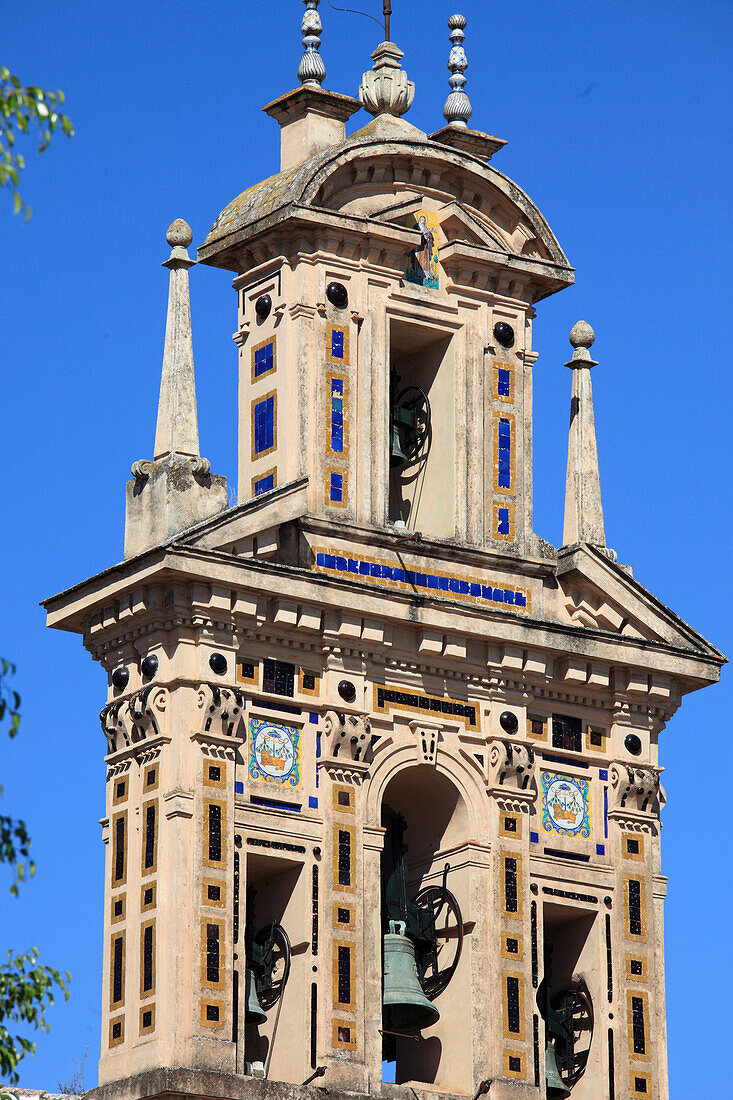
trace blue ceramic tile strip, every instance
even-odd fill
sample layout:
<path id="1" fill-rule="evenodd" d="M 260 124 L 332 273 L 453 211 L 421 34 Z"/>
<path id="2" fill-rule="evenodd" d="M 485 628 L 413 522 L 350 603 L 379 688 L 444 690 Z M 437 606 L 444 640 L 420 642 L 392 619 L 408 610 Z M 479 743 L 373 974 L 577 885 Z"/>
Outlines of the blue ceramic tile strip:
<path id="1" fill-rule="evenodd" d="M 302 808 L 300 805 L 252 796 L 250 796 L 250 803 L 255 805 L 283 811 L 300 813 Z"/>
<path id="2" fill-rule="evenodd" d="M 498 437 L 498 487 L 511 489 L 511 423 L 508 419 L 502 418 L 499 420 Z M 508 511 L 507 514 L 507 529 L 505 533 L 508 533 Z"/>
<path id="3" fill-rule="evenodd" d="M 604 835 L 607 839 L 608 835 L 608 792 L 607 788 L 604 788 Z"/>
<path id="4" fill-rule="evenodd" d="M 497 389 L 499 397 L 511 397 L 510 386 L 511 376 L 510 371 L 506 369 L 498 368 L 498 380 Z"/>
<path id="5" fill-rule="evenodd" d="M 256 350 L 254 354 L 254 377 L 256 378 L 273 369 L 273 343 L 271 342 Z"/>
<path id="6" fill-rule="evenodd" d="M 329 496 L 331 501 L 337 503 L 341 503 L 343 499 L 343 474 L 337 473 L 330 473 L 330 479 Z"/>
<path id="7" fill-rule="evenodd" d="M 274 488 L 274 474 L 271 473 L 255 481 L 254 486 L 254 496 L 257 496 L 267 492 Z"/>
<path id="8" fill-rule="evenodd" d="M 465 600 L 475 603 L 494 606 L 509 606 L 527 611 L 531 608 L 528 591 L 515 588 L 498 588 L 473 578 L 464 578 L 439 573 L 425 572 L 419 569 L 410 569 L 381 562 L 363 560 L 345 554 L 331 553 L 314 547 L 315 569 L 348 575 L 369 582 L 376 580 L 387 582 L 387 586 L 403 585 L 425 590 L 426 594 L 438 595 L 451 599 Z M 331 475 L 332 479 L 342 475 Z"/>
<path id="9" fill-rule="evenodd" d="M 343 359 L 344 355 L 344 332 L 333 329 L 331 333 L 331 354 L 332 358 L 336 358 Z"/>
<path id="10" fill-rule="evenodd" d="M 498 507 L 498 517 L 497 532 L 502 535 L 508 535 L 510 532 L 510 526 L 509 509 L 505 507 Z"/>
<path id="11" fill-rule="evenodd" d="M 271 396 L 255 404 L 254 413 L 255 454 L 270 450 L 274 445 L 274 396 Z"/>
<path id="12" fill-rule="evenodd" d="M 331 449 L 333 453 L 342 454 L 344 450 L 344 383 L 343 379 L 331 378 Z"/>

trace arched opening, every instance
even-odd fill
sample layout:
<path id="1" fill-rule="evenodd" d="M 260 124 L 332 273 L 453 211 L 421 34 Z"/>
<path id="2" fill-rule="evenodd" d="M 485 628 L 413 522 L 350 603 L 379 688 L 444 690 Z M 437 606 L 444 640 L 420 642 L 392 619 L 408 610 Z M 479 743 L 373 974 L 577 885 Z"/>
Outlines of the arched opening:
<path id="1" fill-rule="evenodd" d="M 428 1083 L 443 1091 L 468 1093 L 472 1082 L 471 997 L 470 951 L 463 937 L 470 894 L 466 850 L 470 843 L 468 807 L 456 786 L 432 765 L 417 765 L 399 772 L 387 785 L 382 799 L 381 822 L 386 831 L 381 868 L 381 904 L 383 943 L 383 993 L 382 1022 L 384 1079 L 400 1083 Z"/>

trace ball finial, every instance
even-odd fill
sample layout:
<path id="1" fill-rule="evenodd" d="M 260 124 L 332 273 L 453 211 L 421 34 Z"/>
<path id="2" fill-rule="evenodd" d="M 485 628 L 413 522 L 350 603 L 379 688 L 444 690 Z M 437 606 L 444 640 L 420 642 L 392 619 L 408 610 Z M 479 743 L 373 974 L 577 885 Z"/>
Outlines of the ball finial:
<path id="1" fill-rule="evenodd" d="M 591 347 L 595 340 L 595 334 L 592 328 L 586 321 L 579 320 L 572 329 L 569 335 L 569 341 L 574 349 L 583 348 L 587 349 Z"/>
<path id="2" fill-rule="evenodd" d="M 176 218 L 170 225 L 166 233 L 166 240 L 171 248 L 180 247 L 186 248 L 192 243 L 193 235 L 191 228 L 184 219 Z"/>

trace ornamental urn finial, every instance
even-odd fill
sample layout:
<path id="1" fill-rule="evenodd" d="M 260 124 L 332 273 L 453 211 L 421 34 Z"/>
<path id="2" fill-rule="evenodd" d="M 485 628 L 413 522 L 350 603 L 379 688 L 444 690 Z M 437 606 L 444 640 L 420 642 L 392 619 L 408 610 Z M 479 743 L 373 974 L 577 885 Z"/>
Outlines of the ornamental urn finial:
<path id="1" fill-rule="evenodd" d="M 466 82 L 465 74 L 468 64 L 463 45 L 465 38 L 464 30 L 467 24 L 466 18 L 459 14 L 453 14 L 448 21 L 450 32 L 451 49 L 447 66 L 450 72 L 449 83 L 451 90 L 443 110 L 444 118 L 451 127 L 465 129 L 472 114 L 472 108 L 468 97 L 464 90 Z"/>
<path id="2" fill-rule="evenodd" d="M 394 42 L 386 41 L 381 43 L 371 55 L 374 62 L 373 69 L 363 74 L 358 93 L 358 98 L 368 113 L 374 116 L 386 114 L 398 117 L 408 112 L 414 98 L 415 86 L 400 65 L 404 54 Z"/>
<path id="3" fill-rule="evenodd" d="M 325 79 L 326 73 L 325 65 L 320 55 L 319 50 L 321 42 L 322 24 L 318 9 L 320 0 L 302 0 L 306 8 L 301 25 L 302 40 L 304 51 L 297 72 L 298 79 L 305 87 L 320 87 Z"/>

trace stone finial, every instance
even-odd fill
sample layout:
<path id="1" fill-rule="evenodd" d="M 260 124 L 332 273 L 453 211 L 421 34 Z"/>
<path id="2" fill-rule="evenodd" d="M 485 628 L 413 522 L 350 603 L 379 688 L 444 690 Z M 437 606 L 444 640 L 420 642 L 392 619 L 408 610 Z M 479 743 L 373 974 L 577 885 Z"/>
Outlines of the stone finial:
<path id="1" fill-rule="evenodd" d="M 458 13 L 449 17 L 448 24 L 450 31 L 449 38 L 452 43 L 447 66 L 450 72 L 449 83 L 451 90 L 444 107 L 443 115 L 450 127 L 465 129 L 472 114 L 472 108 L 468 97 L 464 90 L 466 82 L 465 74 L 468 64 L 463 45 L 465 38 L 464 30 L 467 24 L 466 18 Z"/>
<path id="2" fill-rule="evenodd" d="M 298 79 L 305 87 L 320 87 L 325 79 L 326 73 L 325 65 L 319 51 L 323 27 L 318 9 L 321 0 L 302 0 L 306 8 L 301 25 L 302 42 L 304 50 L 297 72 Z"/>
<path id="3" fill-rule="evenodd" d="M 615 555 L 606 549 L 596 438 L 590 368 L 598 364 L 591 359 L 589 350 L 595 339 L 593 329 L 584 321 L 579 321 L 572 329 L 569 338 L 574 349 L 572 358 L 566 365 L 573 370 L 563 537 L 563 545 L 586 543 L 603 550 L 610 557 Z"/>
<path id="4" fill-rule="evenodd" d="M 385 114 L 399 117 L 408 111 L 414 99 L 415 85 L 408 78 L 400 63 L 404 53 L 392 42 L 386 41 L 381 43 L 371 55 L 374 62 L 373 69 L 363 74 L 358 93 L 358 98 L 368 113 L 374 116 Z"/>
<path id="5" fill-rule="evenodd" d="M 154 461 L 176 454 L 199 458 L 199 443 L 191 323 L 188 269 L 196 263 L 188 257 L 187 248 L 193 238 L 191 227 L 182 219 L 176 219 L 167 230 L 166 239 L 172 250 L 169 259 L 162 264 L 170 269 L 168 308 L 154 453 Z"/>

